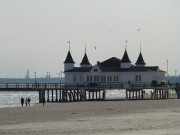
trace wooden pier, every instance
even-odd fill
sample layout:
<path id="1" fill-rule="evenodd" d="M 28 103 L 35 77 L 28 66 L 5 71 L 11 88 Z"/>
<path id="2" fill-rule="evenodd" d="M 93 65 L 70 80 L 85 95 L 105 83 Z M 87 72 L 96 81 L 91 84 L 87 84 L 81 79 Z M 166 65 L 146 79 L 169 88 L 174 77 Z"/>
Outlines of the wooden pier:
<path id="1" fill-rule="evenodd" d="M 172 85 L 165 84 L 164 86 L 153 86 L 149 84 L 130 84 L 128 85 L 124 83 L 98 83 L 97 85 L 81 84 L 72 85 L 68 84 L 54 83 L 27 83 L 5 84 L 1 84 L 0 82 L 0 91 L 38 91 L 39 93 L 39 100 L 40 104 L 44 98 L 46 102 L 70 102 L 87 101 L 91 101 L 106 100 L 106 92 L 107 90 L 111 90 L 120 89 L 118 90 L 125 89 L 125 92 L 126 91 L 124 99 L 127 100 L 142 100 L 149 99 L 154 100 L 167 99 L 171 99 L 175 98 L 180 99 L 180 84 L 177 83 Z M 151 90 L 151 94 L 147 96 L 145 92 L 146 89 Z M 173 94 L 172 91 L 176 91 Z"/>

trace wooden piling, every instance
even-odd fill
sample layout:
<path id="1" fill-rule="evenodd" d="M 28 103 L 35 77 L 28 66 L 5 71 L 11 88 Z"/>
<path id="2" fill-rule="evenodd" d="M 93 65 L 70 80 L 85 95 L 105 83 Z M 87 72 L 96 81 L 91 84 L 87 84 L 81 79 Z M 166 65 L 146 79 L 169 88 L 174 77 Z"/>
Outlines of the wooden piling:
<path id="1" fill-rule="evenodd" d="M 126 88 L 126 100 L 128 100 L 128 90 Z"/>
<path id="2" fill-rule="evenodd" d="M 138 93 L 139 93 L 138 97 L 139 95 L 139 101 L 141 98 L 141 91 L 139 89 Z"/>
<path id="3" fill-rule="evenodd" d="M 89 90 L 89 100 L 91 99 L 91 95 L 90 94 L 91 94 Z"/>
<path id="4" fill-rule="evenodd" d="M 56 102 L 58 102 L 58 93 L 56 89 Z"/>
<path id="5" fill-rule="evenodd" d="M 141 90 L 142 95 L 141 93 L 141 99 L 144 99 L 144 92 L 145 91 Z"/>
<path id="6" fill-rule="evenodd" d="M 136 91 L 136 101 L 137 99 L 137 89 Z"/>
<path id="7" fill-rule="evenodd" d="M 59 101 L 62 101 L 62 90 L 59 90 Z"/>
<path id="8" fill-rule="evenodd" d="M 53 90 L 51 90 L 52 94 L 51 96 L 52 96 L 51 100 L 53 103 L 54 99 Z"/>
<path id="9" fill-rule="evenodd" d="M 129 89 L 129 100 L 131 100 L 131 91 Z"/>
<path id="10" fill-rule="evenodd" d="M 101 100 L 101 91 L 99 89 L 99 100 Z"/>
<path id="11" fill-rule="evenodd" d="M 103 90 L 103 100 L 107 99 L 106 98 L 106 92 L 107 91 Z"/>
<path id="12" fill-rule="evenodd" d="M 49 102 L 49 90 L 47 90 L 47 102 Z"/>

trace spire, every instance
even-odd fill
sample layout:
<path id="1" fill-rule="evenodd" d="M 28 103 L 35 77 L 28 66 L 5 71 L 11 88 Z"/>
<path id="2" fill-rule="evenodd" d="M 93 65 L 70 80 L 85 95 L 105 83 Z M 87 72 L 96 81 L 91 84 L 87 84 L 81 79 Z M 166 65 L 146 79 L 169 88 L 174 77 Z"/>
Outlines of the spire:
<path id="1" fill-rule="evenodd" d="M 126 48 L 125 47 L 125 51 L 122 59 L 121 62 L 126 63 L 131 63 L 131 62 L 128 56 Z"/>
<path id="2" fill-rule="evenodd" d="M 66 63 L 75 63 L 73 60 L 73 59 L 71 55 L 70 50 L 69 50 L 65 61 L 63 62 Z"/>
<path id="3" fill-rule="evenodd" d="M 85 54 L 83 58 L 81 63 L 79 64 L 82 65 L 90 65 L 86 52 L 85 53 Z"/>
<path id="4" fill-rule="evenodd" d="M 139 56 L 136 63 L 134 64 L 139 65 L 140 65 L 144 66 L 146 63 L 145 64 L 141 51 L 139 55 Z"/>
<path id="5" fill-rule="evenodd" d="M 83 58 L 80 64 L 82 68 L 82 66 L 90 66 L 91 65 L 88 59 L 86 52 L 86 42 L 85 44 L 85 53 Z"/>

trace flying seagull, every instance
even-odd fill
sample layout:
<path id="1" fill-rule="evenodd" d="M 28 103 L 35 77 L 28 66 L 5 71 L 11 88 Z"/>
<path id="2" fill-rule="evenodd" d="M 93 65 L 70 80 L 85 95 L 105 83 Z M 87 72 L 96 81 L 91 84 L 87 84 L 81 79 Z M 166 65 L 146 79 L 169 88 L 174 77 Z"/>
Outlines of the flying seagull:
<path id="1" fill-rule="evenodd" d="M 137 31 L 140 31 L 140 28 L 138 28 Z"/>

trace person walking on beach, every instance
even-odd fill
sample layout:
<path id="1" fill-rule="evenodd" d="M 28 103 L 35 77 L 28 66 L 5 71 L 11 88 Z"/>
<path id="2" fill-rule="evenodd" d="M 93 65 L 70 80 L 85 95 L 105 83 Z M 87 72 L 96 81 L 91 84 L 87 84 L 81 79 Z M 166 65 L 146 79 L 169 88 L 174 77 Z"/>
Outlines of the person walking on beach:
<path id="1" fill-rule="evenodd" d="M 25 101 L 25 102 L 27 108 L 28 101 L 27 97 Z"/>
<path id="2" fill-rule="evenodd" d="M 45 103 L 45 98 L 42 99 L 43 103 L 43 107 Z"/>
<path id="3" fill-rule="evenodd" d="M 25 98 L 21 97 L 21 104 L 23 108 L 24 103 L 24 99 Z"/>
<path id="4" fill-rule="evenodd" d="M 28 96 L 28 104 L 30 107 L 30 102 L 31 100 Z"/>

